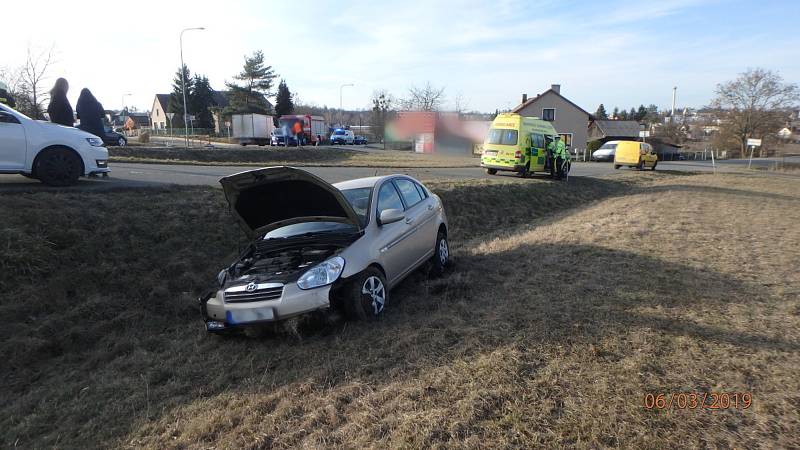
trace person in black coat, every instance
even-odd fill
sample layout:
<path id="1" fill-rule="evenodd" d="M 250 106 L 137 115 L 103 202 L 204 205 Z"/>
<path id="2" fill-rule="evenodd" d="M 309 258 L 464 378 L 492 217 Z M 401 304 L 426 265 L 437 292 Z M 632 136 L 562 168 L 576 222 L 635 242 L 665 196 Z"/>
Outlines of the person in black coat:
<path id="1" fill-rule="evenodd" d="M 51 122 L 62 125 L 72 127 L 74 124 L 73 110 L 67 96 L 67 92 L 69 88 L 67 80 L 63 78 L 58 78 L 54 86 L 50 92 L 51 97 L 49 105 L 47 109 Z"/>
<path id="2" fill-rule="evenodd" d="M 99 137 L 103 136 L 104 132 L 103 118 L 105 114 L 104 110 L 102 106 L 88 89 L 82 89 L 76 106 L 77 116 L 80 121 L 79 129 L 90 133 Z"/>

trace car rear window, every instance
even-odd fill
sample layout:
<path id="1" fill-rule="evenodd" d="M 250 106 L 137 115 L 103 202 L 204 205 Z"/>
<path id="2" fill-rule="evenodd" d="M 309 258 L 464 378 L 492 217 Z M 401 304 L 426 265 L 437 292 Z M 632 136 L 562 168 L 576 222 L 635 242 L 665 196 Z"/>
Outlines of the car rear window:
<path id="1" fill-rule="evenodd" d="M 414 183 L 412 181 L 405 179 L 396 179 L 395 182 L 408 208 L 410 208 L 420 202 L 422 198 Z"/>

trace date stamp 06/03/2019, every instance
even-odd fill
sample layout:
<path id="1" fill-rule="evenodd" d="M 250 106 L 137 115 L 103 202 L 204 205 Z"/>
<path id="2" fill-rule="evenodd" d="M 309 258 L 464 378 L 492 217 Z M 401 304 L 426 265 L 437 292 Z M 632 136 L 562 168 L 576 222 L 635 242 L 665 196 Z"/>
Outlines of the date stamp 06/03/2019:
<path id="1" fill-rule="evenodd" d="M 746 392 L 676 392 L 674 393 L 649 393 L 645 395 L 643 401 L 645 409 L 658 409 L 662 410 L 685 409 L 701 409 L 712 410 L 739 409 L 743 410 L 751 407 L 753 403 L 753 398 L 752 393 Z"/>

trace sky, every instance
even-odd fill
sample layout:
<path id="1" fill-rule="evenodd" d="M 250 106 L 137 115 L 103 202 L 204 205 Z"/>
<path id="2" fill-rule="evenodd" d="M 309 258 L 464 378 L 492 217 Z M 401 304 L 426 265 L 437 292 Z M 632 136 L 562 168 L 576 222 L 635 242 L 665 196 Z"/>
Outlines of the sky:
<path id="1" fill-rule="evenodd" d="M 303 103 L 339 107 L 341 84 L 355 84 L 342 89 L 342 105 L 348 109 L 369 108 L 371 93 L 382 88 L 401 99 L 412 85 L 445 87 L 446 107 L 452 108 L 458 96 L 469 110 L 492 112 L 517 106 L 523 93 L 533 96 L 559 83 L 563 95 L 592 113 L 601 102 L 607 108 L 655 104 L 662 108 L 670 106 L 673 86 L 677 86 L 677 105 L 700 108 L 711 100 L 716 84 L 732 79 L 749 68 L 760 67 L 776 71 L 788 82 L 800 83 L 800 1 L 668 0 L 630 2 L 626 1 L 502 0 L 468 1 L 405 0 L 401 2 L 365 0 L 313 1 L 139 1 L 126 3 L 88 0 L 31 0 L 4 2 L 0 69 L 23 65 L 28 48 L 35 54 L 54 48 L 55 61 L 45 82 L 48 90 L 58 76 L 70 82 L 69 98 L 74 104 L 81 88 L 88 87 L 107 109 L 119 109 L 123 104 L 149 111 L 155 93 L 170 93 L 172 79 L 180 64 L 179 34 L 184 27 L 205 27 L 204 31 L 186 31 L 183 38 L 183 59 L 192 72 L 206 75 L 218 91 L 241 70 L 245 55 L 262 49 L 268 62 Z"/>

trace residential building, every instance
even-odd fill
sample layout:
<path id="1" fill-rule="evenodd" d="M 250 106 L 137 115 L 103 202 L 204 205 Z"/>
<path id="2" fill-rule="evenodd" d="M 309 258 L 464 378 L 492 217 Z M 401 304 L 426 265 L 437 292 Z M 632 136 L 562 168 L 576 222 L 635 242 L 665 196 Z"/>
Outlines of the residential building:
<path id="1" fill-rule="evenodd" d="M 588 141 L 600 140 L 604 141 L 613 140 L 638 140 L 641 129 L 640 124 L 636 121 L 608 120 L 594 120 L 589 124 L 588 135 Z"/>
<path id="2" fill-rule="evenodd" d="M 151 109 L 150 116 L 151 125 L 153 129 L 165 129 L 173 126 L 169 122 L 167 114 L 170 97 L 170 94 L 156 94 L 154 100 L 153 105 Z"/>
<path id="3" fill-rule="evenodd" d="M 565 97 L 560 92 L 561 85 L 553 84 L 550 89 L 532 98 L 528 98 L 527 94 L 522 94 L 522 103 L 511 111 L 527 117 L 535 117 L 552 122 L 553 126 L 561 136 L 568 149 L 581 151 L 586 148 L 588 137 L 588 128 L 591 114 Z"/>

